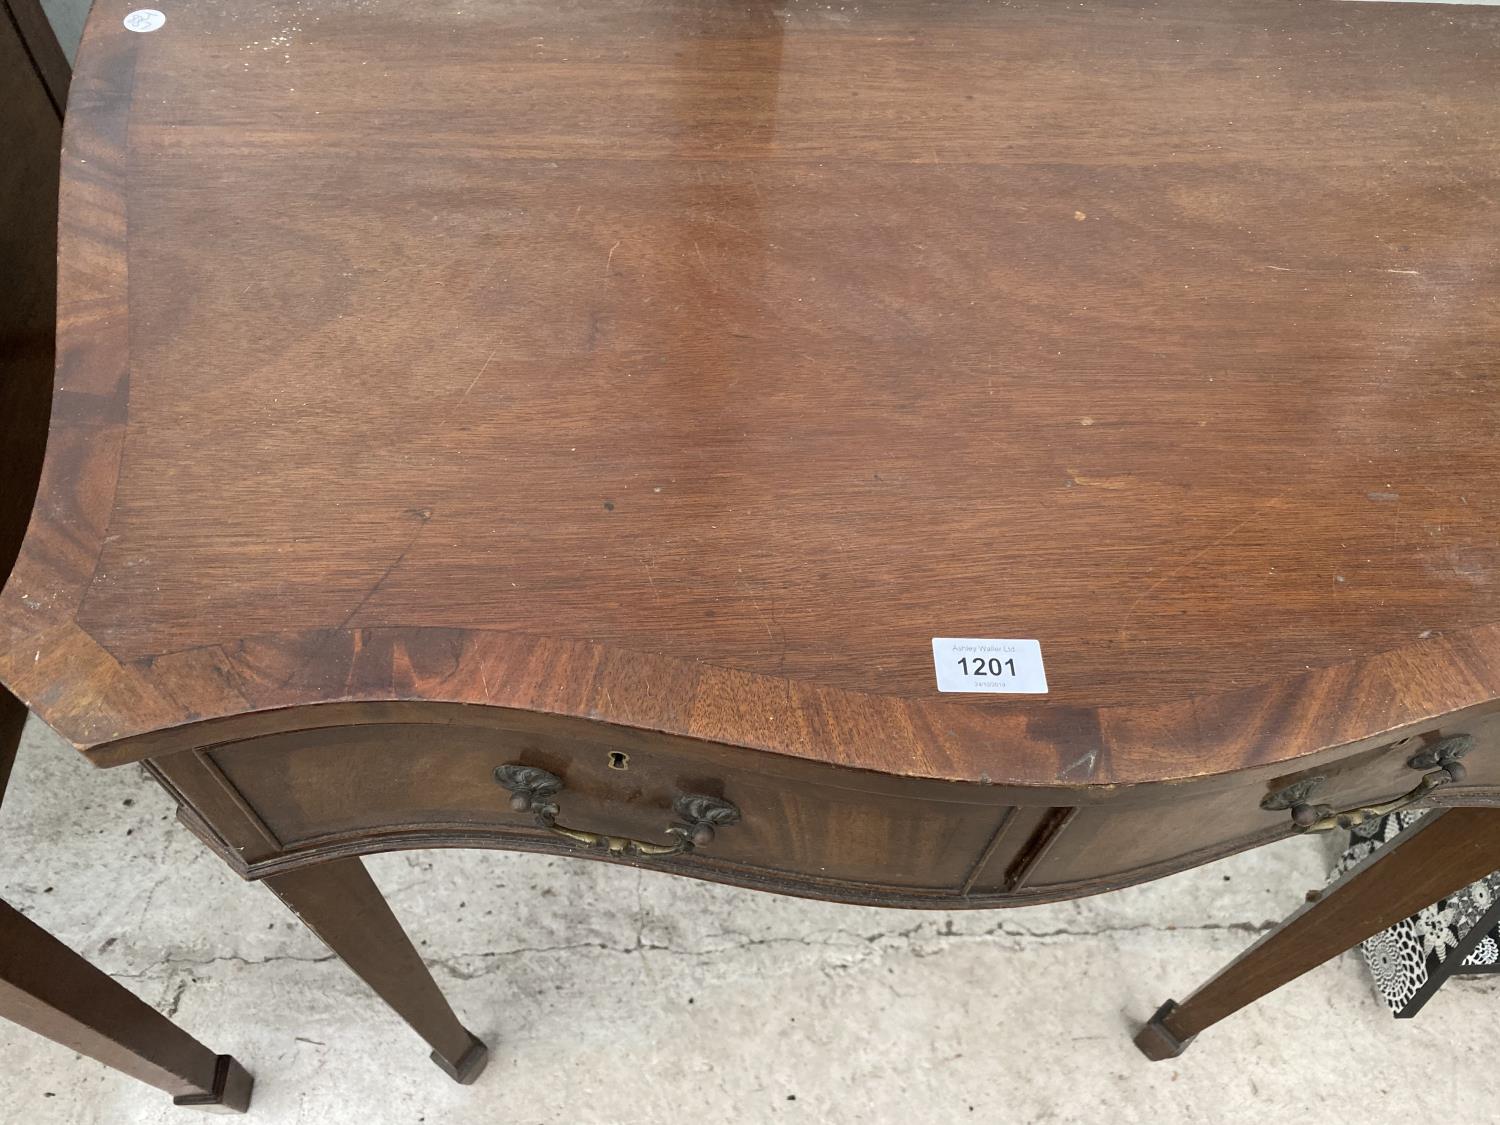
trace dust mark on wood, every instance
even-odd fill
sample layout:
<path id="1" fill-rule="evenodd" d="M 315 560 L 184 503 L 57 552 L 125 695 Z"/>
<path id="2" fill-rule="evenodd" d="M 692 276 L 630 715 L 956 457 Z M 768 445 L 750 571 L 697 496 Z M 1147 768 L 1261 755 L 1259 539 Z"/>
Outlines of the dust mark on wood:
<path id="1" fill-rule="evenodd" d="M 1112 490 L 1117 490 L 1129 487 L 1133 480 L 1131 476 L 1092 476 L 1079 473 L 1069 468 L 1067 472 L 1069 477 L 1075 484 Z"/>

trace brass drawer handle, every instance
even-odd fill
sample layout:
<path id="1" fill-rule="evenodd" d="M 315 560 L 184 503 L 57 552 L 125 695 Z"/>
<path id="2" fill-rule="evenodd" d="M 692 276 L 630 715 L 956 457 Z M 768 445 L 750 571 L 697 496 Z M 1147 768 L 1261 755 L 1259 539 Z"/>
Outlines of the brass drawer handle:
<path id="1" fill-rule="evenodd" d="M 1466 769 L 1459 759 L 1469 751 L 1473 742 L 1468 736 L 1460 735 L 1445 739 L 1409 759 L 1407 765 L 1415 770 L 1439 766 L 1425 774 L 1412 789 L 1386 802 L 1338 812 L 1331 805 L 1310 803 L 1312 794 L 1326 779 L 1322 777 L 1305 778 L 1263 798 L 1261 807 L 1268 810 L 1289 809 L 1294 823 L 1300 831 L 1307 833 L 1328 831 L 1338 828 L 1348 829 L 1419 802 L 1435 789 L 1465 780 Z"/>
<path id="2" fill-rule="evenodd" d="M 677 796 L 673 802 L 674 813 L 685 823 L 669 825 L 664 832 L 676 838 L 672 844 L 662 844 L 575 829 L 556 823 L 559 810 L 555 799 L 564 787 L 563 780 L 541 768 L 511 763 L 497 767 L 494 772 L 496 782 L 511 792 L 510 807 L 517 812 L 531 811 L 537 824 L 554 834 L 616 856 L 629 855 L 656 857 L 687 853 L 711 843 L 717 828 L 732 825 L 740 820 L 740 811 L 733 804 L 718 798 L 689 794 Z"/>
<path id="3" fill-rule="evenodd" d="M 1336 812 L 1328 805 L 1300 805 L 1292 807 L 1292 818 L 1305 833 L 1322 832 L 1340 828 L 1348 829 L 1406 807 L 1419 801 L 1434 789 L 1463 780 L 1465 768 L 1456 761 L 1423 776 L 1419 783 L 1409 791 L 1384 803 L 1357 808 L 1346 812 Z M 1302 811 L 1311 809 L 1312 816 Z M 1302 820 L 1310 821 L 1303 825 Z"/>

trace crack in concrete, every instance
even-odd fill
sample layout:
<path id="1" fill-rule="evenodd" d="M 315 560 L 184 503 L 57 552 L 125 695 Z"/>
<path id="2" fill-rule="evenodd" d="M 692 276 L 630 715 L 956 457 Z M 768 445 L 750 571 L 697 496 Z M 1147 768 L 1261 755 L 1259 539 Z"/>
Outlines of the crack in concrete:
<path id="1" fill-rule="evenodd" d="M 587 951 L 624 955 L 658 953 L 687 958 L 713 958 L 751 949 L 778 946 L 801 946 L 809 948 L 871 950 L 881 946 L 906 950 L 918 957 L 933 956 L 936 951 L 919 948 L 925 943 L 977 943 L 992 939 L 1045 940 L 1085 938 L 1115 934 L 1220 932 L 1253 935 L 1269 932 L 1281 923 L 1277 919 L 1258 923 L 1242 922 L 1163 926 L 1151 923 L 1081 929 L 1030 930 L 1001 924 L 979 932 L 957 931 L 950 926 L 929 930 L 926 923 L 900 930 L 860 933 L 844 930 L 825 930 L 802 936 L 753 937 L 723 932 L 740 940 L 704 949 L 684 949 L 645 940 L 643 926 L 630 944 L 618 945 L 603 941 L 577 941 L 546 945 L 526 945 L 503 949 L 425 958 L 426 964 L 457 980 L 473 980 L 492 973 L 494 968 L 473 969 L 463 967 L 466 962 L 486 962 L 521 956 Z M 231 953 L 207 958 L 165 957 L 136 972 L 111 972 L 115 979 L 140 980 L 183 967 L 201 968 L 221 963 L 237 963 L 251 967 L 287 962 L 315 964 L 338 960 L 333 952 L 311 957 L 284 953 L 257 959 Z"/>
<path id="2" fill-rule="evenodd" d="M 476 970 L 459 967 L 465 962 L 482 962 L 525 955 L 560 953 L 591 950 L 617 954 L 660 953 L 689 958 L 711 958 L 759 947 L 794 945 L 815 948 L 837 948 L 868 949 L 885 944 L 894 949 L 905 948 L 918 958 L 935 953 L 917 948 L 918 942 L 979 942 L 996 938 L 1043 940 L 1148 932 L 1169 933 L 1222 932 L 1258 935 L 1274 929 L 1281 923 L 1277 920 L 1259 922 L 1207 923 L 1185 926 L 1162 926 L 1149 923 L 1081 930 L 1063 928 L 1041 931 L 1010 928 L 1002 924 L 982 932 L 962 932 L 944 928 L 923 933 L 921 925 L 909 929 L 861 934 L 840 930 L 824 931 L 801 937 L 746 938 L 729 944 L 705 949 L 684 949 L 644 941 L 640 935 L 628 946 L 599 941 L 566 942 L 553 945 L 520 946 L 502 950 L 458 954 L 428 960 L 430 965 L 459 980 L 472 980 L 495 971 L 491 968 Z"/>
<path id="3" fill-rule="evenodd" d="M 317 963 L 337 960 L 337 954 L 330 953 L 315 957 L 305 957 L 288 954 L 284 955 L 274 955 L 261 959 L 252 959 L 236 954 L 227 954 L 202 959 L 183 957 L 165 957 L 136 972 L 113 971 L 108 974 L 115 979 L 130 980 L 139 980 L 155 975 L 163 970 L 169 970 L 181 967 L 205 967 L 224 962 L 235 962 L 252 967 L 281 962 Z"/>
<path id="4" fill-rule="evenodd" d="M 188 987 L 191 982 L 190 976 L 180 980 L 173 994 L 164 1007 L 164 1013 L 169 1020 L 176 1016 Z"/>

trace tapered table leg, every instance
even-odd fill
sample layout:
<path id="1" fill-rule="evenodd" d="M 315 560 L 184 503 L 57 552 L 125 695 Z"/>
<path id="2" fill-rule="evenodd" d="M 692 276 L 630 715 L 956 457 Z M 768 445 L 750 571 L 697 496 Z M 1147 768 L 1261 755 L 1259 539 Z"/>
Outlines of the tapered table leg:
<path id="1" fill-rule="evenodd" d="M 363 980 L 433 1048 L 432 1059 L 456 1082 L 471 1084 L 484 1069 L 488 1053 L 486 1045 L 462 1026 L 362 863 L 356 858 L 335 860 L 263 879 L 274 893 Z"/>
<path id="2" fill-rule="evenodd" d="M 176 1104 L 222 1112 L 245 1112 L 251 1099 L 252 1079 L 230 1055 L 217 1055 L 6 903 L 0 901 L 0 1016 L 175 1096 Z"/>
<path id="3" fill-rule="evenodd" d="M 1303 907 L 1179 1004 L 1169 999 L 1135 1037 L 1135 1044 L 1147 1057 L 1157 1061 L 1181 1054 L 1195 1035 L 1243 1007 L 1382 930 L 1500 868 L 1500 808 L 1467 807 L 1433 811 L 1340 878 L 1315 901 Z"/>
<path id="4" fill-rule="evenodd" d="M 25 704 L 0 685 L 0 799 L 6 791 L 15 756 L 17 752 L 28 714 Z"/>

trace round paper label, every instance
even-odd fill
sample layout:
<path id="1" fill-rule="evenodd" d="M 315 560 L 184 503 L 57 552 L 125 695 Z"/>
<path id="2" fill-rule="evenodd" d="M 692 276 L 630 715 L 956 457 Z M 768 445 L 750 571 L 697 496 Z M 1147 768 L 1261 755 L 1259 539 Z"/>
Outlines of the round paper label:
<path id="1" fill-rule="evenodd" d="M 166 18 L 163 12 L 153 9 L 142 9 L 131 12 L 123 21 L 124 26 L 131 31 L 143 33 L 155 31 L 164 25 Z"/>

